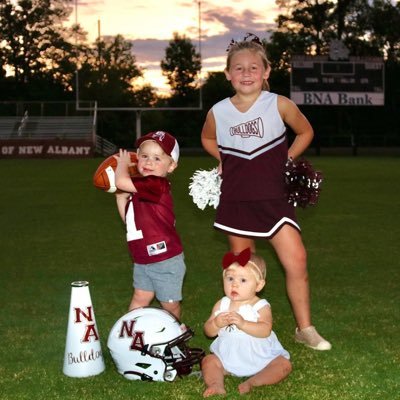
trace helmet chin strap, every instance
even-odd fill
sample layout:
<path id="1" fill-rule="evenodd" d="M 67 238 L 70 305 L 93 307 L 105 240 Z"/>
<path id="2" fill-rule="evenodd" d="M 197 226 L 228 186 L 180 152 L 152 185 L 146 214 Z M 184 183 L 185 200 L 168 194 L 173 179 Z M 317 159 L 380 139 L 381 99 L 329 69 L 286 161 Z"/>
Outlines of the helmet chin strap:
<path id="1" fill-rule="evenodd" d="M 135 371 L 124 371 L 124 376 L 127 375 L 135 375 L 140 376 L 141 381 L 153 381 L 153 378 L 150 376 L 146 374 Z"/>
<path id="2" fill-rule="evenodd" d="M 172 365 L 168 365 L 161 357 L 156 357 L 157 361 L 156 364 L 144 361 L 132 365 L 130 369 L 123 372 L 123 375 L 128 379 L 135 379 L 134 376 L 139 377 L 141 381 L 158 381 L 157 377 L 162 377 L 164 381 L 173 381 L 177 374 L 177 372 Z M 148 368 L 148 373 L 142 371 L 146 370 Z"/>

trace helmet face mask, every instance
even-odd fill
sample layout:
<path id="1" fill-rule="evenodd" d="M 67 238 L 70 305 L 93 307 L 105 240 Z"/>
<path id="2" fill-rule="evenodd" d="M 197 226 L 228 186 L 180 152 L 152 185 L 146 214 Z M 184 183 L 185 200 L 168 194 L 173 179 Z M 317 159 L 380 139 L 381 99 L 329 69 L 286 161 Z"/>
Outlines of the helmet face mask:
<path id="1" fill-rule="evenodd" d="M 200 362 L 204 355 L 203 349 L 190 348 L 186 346 L 186 342 L 194 335 L 193 331 L 183 325 L 170 313 L 161 309 L 149 307 L 134 309 L 121 317 L 114 325 L 109 334 L 107 345 L 118 370 L 125 378 L 132 380 L 157 381 L 172 381 L 178 376 L 188 375 L 195 364 Z"/>

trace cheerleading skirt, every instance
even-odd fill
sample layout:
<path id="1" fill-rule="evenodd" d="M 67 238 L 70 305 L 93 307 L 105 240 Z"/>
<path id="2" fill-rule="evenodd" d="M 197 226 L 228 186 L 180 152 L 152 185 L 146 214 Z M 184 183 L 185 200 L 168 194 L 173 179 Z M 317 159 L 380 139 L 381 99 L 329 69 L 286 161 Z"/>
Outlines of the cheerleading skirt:
<path id="1" fill-rule="evenodd" d="M 215 228 L 231 235 L 253 238 L 263 238 L 270 239 L 286 224 L 290 225 L 300 232 L 301 230 L 297 222 L 294 205 L 288 203 L 286 199 L 270 199 L 259 201 L 248 201 L 226 202 L 220 203 L 217 209 L 216 218 L 214 225 Z"/>

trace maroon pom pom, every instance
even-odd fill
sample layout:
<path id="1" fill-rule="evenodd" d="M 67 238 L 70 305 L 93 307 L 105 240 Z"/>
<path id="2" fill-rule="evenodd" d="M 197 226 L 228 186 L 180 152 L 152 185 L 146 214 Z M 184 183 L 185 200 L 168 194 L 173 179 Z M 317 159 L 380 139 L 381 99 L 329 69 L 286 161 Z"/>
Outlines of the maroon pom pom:
<path id="1" fill-rule="evenodd" d="M 318 171 L 315 171 L 310 162 L 304 159 L 302 159 L 295 161 L 289 159 L 286 164 L 285 177 L 285 182 L 287 186 L 288 202 L 293 204 L 295 207 L 298 206 L 304 208 L 310 205 L 316 205 L 321 189 L 320 187 L 323 180 L 322 172 Z"/>

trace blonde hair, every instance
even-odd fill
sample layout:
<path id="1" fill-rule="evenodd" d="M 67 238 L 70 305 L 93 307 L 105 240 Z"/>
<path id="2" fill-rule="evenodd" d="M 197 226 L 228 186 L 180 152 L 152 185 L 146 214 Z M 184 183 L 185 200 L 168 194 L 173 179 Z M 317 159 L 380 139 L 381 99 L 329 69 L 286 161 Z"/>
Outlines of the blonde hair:
<path id="1" fill-rule="evenodd" d="M 229 71 L 231 65 L 231 61 L 234 55 L 239 52 L 245 50 L 258 54 L 261 58 L 263 65 L 266 71 L 270 67 L 271 63 L 268 59 L 265 48 L 260 44 L 254 41 L 247 41 L 243 40 L 238 42 L 232 42 L 228 48 L 228 52 L 226 66 L 226 70 Z M 269 84 L 267 80 L 264 80 L 263 85 L 263 90 L 270 90 Z"/>
<path id="2" fill-rule="evenodd" d="M 228 268 L 224 269 L 223 274 L 223 278 L 228 271 L 233 271 L 237 270 L 241 268 L 248 268 L 252 272 L 255 277 L 257 284 L 261 281 L 266 279 L 266 264 L 263 258 L 255 254 L 252 254 L 249 260 L 244 267 L 236 262 L 232 263 Z"/>

